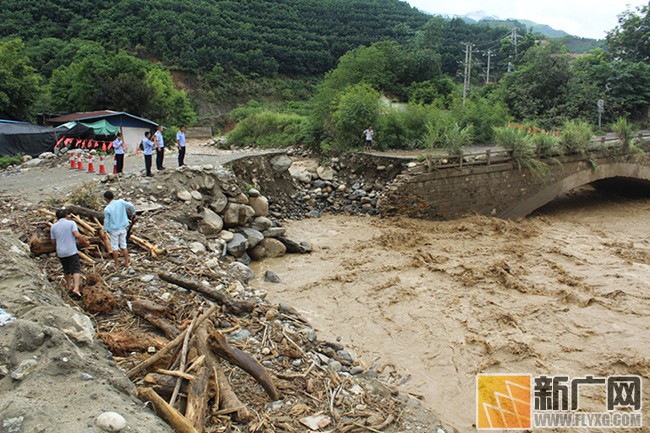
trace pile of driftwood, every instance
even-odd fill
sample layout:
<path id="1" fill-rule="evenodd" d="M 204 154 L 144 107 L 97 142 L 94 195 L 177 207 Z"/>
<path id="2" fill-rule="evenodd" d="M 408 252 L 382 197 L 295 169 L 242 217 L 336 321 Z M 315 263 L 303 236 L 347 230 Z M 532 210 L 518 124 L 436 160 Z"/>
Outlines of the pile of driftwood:
<path id="1" fill-rule="evenodd" d="M 111 262 L 101 228 L 102 214 L 88 209 L 69 206 L 80 230 L 92 244 L 85 252 L 83 300 L 69 299 L 86 310 L 95 323 L 98 335 L 137 387 L 137 394 L 142 400 L 151 402 L 157 413 L 178 432 L 279 432 L 334 431 L 346 433 L 381 432 L 400 423 L 401 403 L 394 398 L 396 391 L 368 378 L 368 383 L 332 370 L 322 359 L 336 360 L 348 367 L 368 367 L 360 360 L 351 360 L 337 355 L 343 348 L 339 344 L 319 341 L 305 320 L 294 310 L 285 306 L 272 306 L 248 293 L 243 296 L 234 288 L 242 286 L 228 272 L 207 268 L 203 260 L 171 244 L 162 249 L 153 240 L 164 228 L 143 217 L 136 227 L 141 236 L 131 235 L 129 240 L 139 248 L 131 251 L 132 271 L 115 270 L 103 264 Z M 24 225 L 42 229 L 29 242 L 33 252 L 39 255 L 52 252 L 48 229 L 52 222 L 33 221 Z M 60 266 L 54 254 L 42 261 L 52 279 L 60 278 Z M 51 211 L 38 210 L 38 216 L 54 217 Z M 245 330 L 248 337 L 234 337 Z"/>

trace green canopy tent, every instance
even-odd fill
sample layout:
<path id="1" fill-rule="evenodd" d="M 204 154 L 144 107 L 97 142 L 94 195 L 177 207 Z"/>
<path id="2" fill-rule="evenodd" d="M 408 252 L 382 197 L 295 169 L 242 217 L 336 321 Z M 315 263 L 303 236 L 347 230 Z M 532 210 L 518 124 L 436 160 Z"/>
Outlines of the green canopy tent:
<path id="1" fill-rule="evenodd" d="M 119 128 L 111 124 L 106 120 L 100 120 L 93 123 L 79 122 L 83 125 L 93 129 L 96 135 L 105 136 L 115 136 L 119 132 Z"/>

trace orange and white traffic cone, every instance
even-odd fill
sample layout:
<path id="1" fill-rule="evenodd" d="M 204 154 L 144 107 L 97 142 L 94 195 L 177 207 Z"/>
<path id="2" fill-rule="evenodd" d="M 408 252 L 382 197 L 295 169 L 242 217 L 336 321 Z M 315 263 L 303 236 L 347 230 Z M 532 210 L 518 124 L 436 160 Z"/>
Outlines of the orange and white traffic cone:
<path id="1" fill-rule="evenodd" d="M 77 170 L 79 171 L 83 171 L 83 163 L 82 159 L 81 154 L 78 155 L 77 166 Z"/>
<path id="2" fill-rule="evenodd" d="M 117 165 L 116 156 L 114 156 L 113 167 L 113 174 L 117 174 Z"/>
<path id="3" fill-rule="evenodd" d="M 76 165 L 77 165 L 76 161 L 75 154 L 71 152 L 70 159 L 70 166 L 69 168 L 74 170 L 75 168 L 76 170 Z"/>
<path id="4" fill-rule="evenodd" d="M 99 160 L 99 169 L 98 174 L 101 175 L 105 175 L 106 173 L 105 167 L 104 164 L 104 160 L 102 155 L 100 155 Z"/>
<path id="5" fill-rule="evenodd" d="M 93 159 L 92 155 L 89 155 L 88 166 L 88 173 L 93 173 L 95 172 L 93 163 Z"/>

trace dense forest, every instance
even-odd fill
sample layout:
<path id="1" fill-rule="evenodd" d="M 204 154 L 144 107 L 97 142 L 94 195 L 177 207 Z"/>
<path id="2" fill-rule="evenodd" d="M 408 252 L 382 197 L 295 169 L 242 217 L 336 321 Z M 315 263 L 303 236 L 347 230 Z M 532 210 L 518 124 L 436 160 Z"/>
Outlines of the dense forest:
<path id="1" fill-rule="evenodd" d="M 0 116 L 34 121 L 36 113 L 105 109 L 124 110 L 173 125 L 210 122 L 218 128 L 236 123 L 239 128 L 230 135 L 234 142 L 273 145 L 293 143 L 313 144 L 325 148 L 358 145 L 358 129 L 371 122 L 380 125 L 377 133 L 387 147 L 417 147 L 441 142 L 443 136 L 463 136 L 470 142 L 493 140 L 495 128 L 512 119 L 547 129 L 575 120 L 596 124 L 595 101 L 605 100 L 604 122 L 613 122 L 620 117 L 646 122 L 650 103 L 649 28 L 648 6 L 622 12 L 617 28 L 611 30 L 604 46 L 579 57 L 569 54 L 568 39 L 549 40 L 524 28 L 513 34 L 511 22 L 508 26 L 469 24 L 462 20 L 424 14 L 400 0 L 107 0 L 99 3 L 86 0 L 0 0 L 4 15 L 0 25 Z M 380 104 L 380 97 L 409 105 L 401 111 Z M 232 108 L 242 105 L 227 115 L 221 107 Z"/>

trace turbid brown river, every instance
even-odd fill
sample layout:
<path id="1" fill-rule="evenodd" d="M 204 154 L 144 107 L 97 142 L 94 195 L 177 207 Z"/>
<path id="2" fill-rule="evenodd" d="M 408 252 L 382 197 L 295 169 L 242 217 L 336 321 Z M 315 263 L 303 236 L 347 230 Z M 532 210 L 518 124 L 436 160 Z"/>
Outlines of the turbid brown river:
<path id="1" fill-rule="evenodd" d="M 287 223 L 290 238 L 309 242 L 314 246 L 313 254 L 265 260 L 254 267 L 259 276 L 252 285 L 267 290 L 270 301 L 290 303 L 308 318 L 324 339 L 338 339 L 351 348 L 370 366 L 378 368 L 384 376 L 395 374 L 402 394 L 422 395 L 424 404 L 433 410 L 444 423 L 462 432 L 473 431 L 476 413 L 475 384 L 476 373 L 564 374 L 570 376 L 636 374 L 648 379 L 650 371 L 650 198 L 633 199 L 606 195 L 586 189 L 561 198 L 529 218 L 517 222 L 474 216 L 448 222 L 340 216 L 333 216 Z M 266 269 L 276 272 L 284 280 L 282 284 L 263 283 L 261 276 Z M 593 393 L 581 405 L 602 405 L 604 395 Z M 645 408 L 650 407 L 648 383 L 643 394 Z"/>

